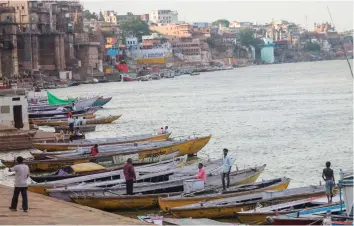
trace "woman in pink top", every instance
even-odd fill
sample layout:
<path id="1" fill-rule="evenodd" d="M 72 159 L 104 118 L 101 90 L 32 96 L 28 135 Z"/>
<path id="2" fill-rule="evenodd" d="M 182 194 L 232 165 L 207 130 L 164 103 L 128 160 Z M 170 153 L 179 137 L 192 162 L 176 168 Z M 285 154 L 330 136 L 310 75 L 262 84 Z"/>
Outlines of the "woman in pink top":
<path id="1" fill-rule="evenodd" d="M 206 183 L 206 175 L 205 171 L 203 167 L 203 164 L 201 163 L 199 163 L 198 167 L 199 169 L 198 174 L 196 176 L 197 179 L 201 179 L 205 182 L 203 183 Z"/>

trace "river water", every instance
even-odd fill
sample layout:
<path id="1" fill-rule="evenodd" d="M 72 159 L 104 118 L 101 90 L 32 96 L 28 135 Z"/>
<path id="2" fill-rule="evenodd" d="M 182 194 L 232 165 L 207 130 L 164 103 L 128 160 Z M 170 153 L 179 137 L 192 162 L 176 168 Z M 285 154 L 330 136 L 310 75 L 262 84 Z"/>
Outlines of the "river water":
<path id="1" fill-rule="evenodd" d="M 198 76 L 184 76 L 156 81 L 95 84 L 52 90 L 54 94 L 60 97 L 89 96 L 96 94 L 107 96 L 113 96 L 113 100 L 97 113 L 101 115 L 123 114 L 121 118 L 113 124 L 97 126 L 96 132 L 88 134 L 88 138 L 119 136 L 153 132 L 168 124 L 173 136 L 204 135 L 212 134 L 211 142 L 200 152 L 199 157 L 221 158 L 223 148 L 228 148 L 239 168 L 264 164 L 268 164 L 260 179 L 267 179 L 286 176 L 292 178 L 291 187 L 318 184 L 326 161 L 331 161 L 337 176 L 340 168 L 352 171 L 353 161 L 353 127 L 352 123 L 353 109 L 353 81 L 345 61 L 329 61 L 288 64 L 254 66 L 225 71 L 202 73 Z M 3 170 L 0 174 L 0 183 L 9 184 L 11 179 Z M 0 157 L 12 157 L 14 153 L 0 154 Z M 27 152 L 21 152 L 26 156 Z"/>

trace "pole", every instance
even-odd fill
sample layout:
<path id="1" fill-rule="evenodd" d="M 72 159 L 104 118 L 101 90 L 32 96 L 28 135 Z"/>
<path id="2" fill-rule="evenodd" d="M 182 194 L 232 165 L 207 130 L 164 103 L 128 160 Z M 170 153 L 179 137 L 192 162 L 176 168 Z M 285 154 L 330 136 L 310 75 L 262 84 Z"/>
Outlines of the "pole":
<path id="1" fill-rule="evenodd" d="M 348 66 L 350 70 L 352 78 L 354 78 L 353 72 L 351 66 L 351 65 L 348 58 L 344 47 L 342 42 L 340 41 L 341 46 L 343 50 L 346 60 L 348 64 Z M 332 17 L 331 13 L 330 12 L 328 5 L 327 8 L 333 27 L 335 27 Z"/>
<path id="2" fill-rule="evenodd" d="M 342 169 L 340 169 L 340 180 L 338 182 L 339 189 L 340 201 L 340 213 L 341 215 L 343 211 L 342 196 L 342 187 L 340 183 L 341 183 L 343 175 Z"/>

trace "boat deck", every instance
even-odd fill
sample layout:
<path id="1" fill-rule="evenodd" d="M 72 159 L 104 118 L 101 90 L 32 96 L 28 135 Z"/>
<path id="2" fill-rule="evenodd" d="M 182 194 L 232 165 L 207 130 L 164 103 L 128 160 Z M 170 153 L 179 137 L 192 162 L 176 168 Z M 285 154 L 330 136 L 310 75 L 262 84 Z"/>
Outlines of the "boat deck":
<path id="1" fill-rule="evenodd" d="M 118 223 L 121 225 L 144 225 L 140 221 L 130 218 L 79 205 L 62 201 L 49 197 L 29 192 L 28 196 L 29 198 L 29 212 L 26 213 L 21 210 L 21 196 L 19 199 L 18 208 L 18 212 L 13 212 L 8 209 L 11 202 L 13 188 L 0 185 L 0 200 L 2 200 L 0 207 L 0 213 L 1 211 L 0 220 L 1 224 L 8 225 L 30 224 L 33 225 L 54 225 L 58 224 L 63 225 L 114 225 Z"/>

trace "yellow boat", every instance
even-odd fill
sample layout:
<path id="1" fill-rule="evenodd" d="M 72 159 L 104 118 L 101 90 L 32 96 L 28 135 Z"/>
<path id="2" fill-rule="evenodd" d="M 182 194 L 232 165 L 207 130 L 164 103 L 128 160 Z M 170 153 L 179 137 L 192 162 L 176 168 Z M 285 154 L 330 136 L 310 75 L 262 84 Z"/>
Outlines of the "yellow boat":
<path id="1" fill-rule="evenodd" d="M 97 118 L 86 119 L 86 124 L 106 124 L 111 123 L 121 117 L 121 115 L 116 115 L 114 116 L 103 117 Z M 44 121 L 33 121 L 33 124 L 40 126 L 64 126 L 68 125 L 68 121 L 66 120 L 48 120 Z M 35 124 L 36 123 L 38 124 Z"/>
<path id="2" fill-rule="evenodd" d="M 310 186 L 308 187 L 294 188 L 277 191 L 266 191 L 258 193 L 235 197 L 231 197 L 217 200 L 204 202 L 197 204 L 188 205 L 179 207 L 171 208 L 170 213 L 176 217 L 181 218 L 216 218 L 233 217 L 238 212 L 255 209 L 258 205 L 264 206 L 268 206 L 273 205 L 284 202 L 302 199 L 309 197 L 317 197 L 325 195 L 324 186 Z"/>
<path id="3" fill-rule="evenodd" d="M 91 141 L 92 140 L 87 140 L 81 141 L 79 140 L 72 143 L 35 143 L 33 144 L 34 148 L 41 150 L 54 151 L 68 150 L 72 150 L 78 147 L 84 147 L 93 146 L 93 145 L 98 143 L 100 146 L 104 145 L 108 145 L 121 144 L 138 142 L 151 141 L 160 141 L 167 140 L 169 137 L 171 133 L 167 133 L 169 134 L 157 134 L 159 135 L 148 134 L 136 135 L 124 137 L 110 138 L 95 139 Z"/>
<path id="4" fill-rule="evenodd" d="M 281 178 L 253 183 L 256 180 L 263 170 L 258 173 L 247 178 L 235 184 L 243 184 L 246 185 L 233 186 L 229 188 L 227 192 L 220 192 L 220 189 L 202 192 L 198 193 L 194 193 L 193 196 L 188 197 L 188 196 L 183 197 L 179 196 L 165 198 L 161 197 L 159 199 L 159 205 L 161 210 L 167 212 L 172 208 L 182 206 L 189 205 L 202 202 L 220 199 L 245 195 L 260 192 L 266 190 L 283 190 L 287 188 L 290 182 L 290 178 Z M 251 183 L 249 184 L 245 184 L 246 183 Z"/>
<path id="5" fill-rule="evenodd" d="M 166 197 L 170 195 L 176 195 L 181 193 L 161 193 L 159 194 L 150 194 L 142 195 L 138 194 L 134 195 L 118 195 L 96 196 L 86 196 L 88 195 L 82 196 L 70 195 L 69 197 L 76 203 L 82 205 L 94 208 L 104 210 L 125 210 L 134 209 L 132 210 L 141 209 L 146 209 L 156 207 L 158 206 L 158 197 Z"/>
<path id="6" fill-rule="evenodd" d="M 177 141 L 168 141 L 127 144 L 121 145 L 104 146 L 100 147 L 101 152 L 96 156 L 88 156 L 83 153 L 78 153 L 74 156 L 56 156 L 56 158 L 45 160 L 25 160 L 24 163 L 28 165 L 31 172 L 40 171 L 54 171 L 64 166 L 88 162 L 91 160 L 104 160 L 116 165 L 125 164 L 127 156 L 133 159 L 133 162 L 142 163 L 150 163 L 160 161 L 159 157 L 166 156 L 176 157 L 186 155 L 192 155 L 198 153 L 209 141 L 212 135 L 204 137 Z M 4 165 L 10 168 L 16 165 L 14 161 L 1 160 Z M 107 152 L 101 151 L 106 148 Z"/>

